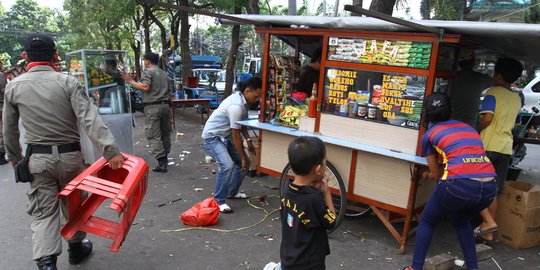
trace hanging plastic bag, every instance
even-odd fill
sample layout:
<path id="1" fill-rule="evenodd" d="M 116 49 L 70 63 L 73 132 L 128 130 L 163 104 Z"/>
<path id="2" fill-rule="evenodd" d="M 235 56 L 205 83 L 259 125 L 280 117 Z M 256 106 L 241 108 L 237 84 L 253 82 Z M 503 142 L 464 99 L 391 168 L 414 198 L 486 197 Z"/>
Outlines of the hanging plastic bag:
<path id="1" fill-rule="evenodd" d="M 184 212 L 180 217 L 183 223 L 188 226 L 205 226 L 217 224 L 219 216 L 219 206 L 213 197 L 210 197 L 198 203 L 189 209 Z"/>

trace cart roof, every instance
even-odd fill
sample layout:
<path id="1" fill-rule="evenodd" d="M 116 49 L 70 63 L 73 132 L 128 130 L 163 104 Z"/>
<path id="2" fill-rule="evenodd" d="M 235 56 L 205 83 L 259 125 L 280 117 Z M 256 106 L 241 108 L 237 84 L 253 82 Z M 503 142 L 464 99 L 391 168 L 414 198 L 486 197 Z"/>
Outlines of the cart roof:
<path id="1" fill-rule="evenodd" d="M 421 25 L 444 29 L 444 33 L 464 35 L 486 48 L 498 54 L 504 55 L 535 64 L 540 64 L 540 53 L 537 52 L 540 47 L 540 24 L 508 23 L 467 21 L 410 20 Z M 332 17 L 310 16 L 254 15 L 230 15 L 237 17 L 250 20 L 256 23 L 270 27 L 289 27 L 293 25 L 299 26 L 303 25 L 313 28 L 342 29 L 373 31 L 396 32 L 418 32 L 418 30 L 373 18 L 363 17 Z M 238 24 L 240 23 L 221 19 L 220 22 L 224 24 Z"/>

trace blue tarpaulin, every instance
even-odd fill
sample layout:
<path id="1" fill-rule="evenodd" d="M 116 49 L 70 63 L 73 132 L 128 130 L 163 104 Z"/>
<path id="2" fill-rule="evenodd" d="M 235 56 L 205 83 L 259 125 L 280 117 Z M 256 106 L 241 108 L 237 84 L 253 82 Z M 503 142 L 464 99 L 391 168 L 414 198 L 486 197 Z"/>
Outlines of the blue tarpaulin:
<path id="1" fill-rule="evenodd" d="M 222 69 L 223 65 L 221 58 L 217 56 L 204 56 L 195 55 L 191 56 L 192 63 L 192 67 L 193 69 L 202 68 L 209 68 Z M 181 57 L 177 55 L 175 58 L 176 65 L 179 66 L 181 65 Z"/>

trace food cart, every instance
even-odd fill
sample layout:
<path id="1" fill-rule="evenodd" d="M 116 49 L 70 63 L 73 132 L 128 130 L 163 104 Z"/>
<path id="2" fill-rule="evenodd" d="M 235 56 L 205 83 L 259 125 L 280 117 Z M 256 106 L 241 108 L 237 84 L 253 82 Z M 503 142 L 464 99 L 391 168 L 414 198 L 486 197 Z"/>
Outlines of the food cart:
<path id="1" fill-rule="evenodd" d="M 133 120 L 131 112 L 130 93 L 126 90 L 125 83 L 121 78 L 120 72 L 125 66 L 125 59 L 126 51 L 120 50 L 91 50 L 86 49 L 72 52 L 66 54 L 66 61 L 68 68 L 68 73 L 78 79 L 85 88 L 88 96 L 95 104 L 101 117 L 113 135 L 121 151 L 127 153 L 133 154 L 133 131 L 132 133 Z M 101 157 L 102 153 L 93 144 L 83 130 L 81 130 L 81 145 L 84 158 L 86 163 L 91 164 Z"/>
<path id="2" fill-rule="evenodd" d="M 259 161 L 258 171 L 281 178 L 281 190 L 293 175 L 287 163 L 287 145 L 296 136 L 317 136 L 326 143 L 328 161 L 327 170 L 335 200 L 339 223 L 352 204 L 369 206 L 399 243 L 402 252 L 411 232 L 411 220 L 418 218 L 436 182 L 420 180 L 421 168 L 428 164 L 422 156 L 420 140 L 426 129 L 420 124 L 424 98 L 434 91 L 447 92 L 455 75 L 459 50 L 463 44 L 472 45 L 495 54 L 506 54 L 521 60 L 540 63 L 540 56 L 534 52 L 533 46 L 516 50 L 516 45 L 525 42 L 537 44 L 540 27 L 536 25 L 471 22 L 428 21 L 419 23 L 424 27 L 417 28 L 365 17 L 329 17 L 240 15 L 240 19 L 249 20 L 257 24 L 256 30 L 264 39 L 262 68 L 263 92 L 259 119 L 239 122 L 243 125 L 260 130 Z M 293 109 L 288 105 L 298 74 L 300 53 L 310 57 L 318 47 L 322 47 L 321 67 L 316 92 L 318 106 L 316 117 L 309 118 L 297 108 Z M 403 226 L 395 226 L 392 222 L 397 215 L 402 218 Z M 230 20 L 221 20 L 226 24 L 246 23 Z M 361 214 L 369 211 L 356 208 Z M 291 48 L 284 51 L 283 44 Z"/>

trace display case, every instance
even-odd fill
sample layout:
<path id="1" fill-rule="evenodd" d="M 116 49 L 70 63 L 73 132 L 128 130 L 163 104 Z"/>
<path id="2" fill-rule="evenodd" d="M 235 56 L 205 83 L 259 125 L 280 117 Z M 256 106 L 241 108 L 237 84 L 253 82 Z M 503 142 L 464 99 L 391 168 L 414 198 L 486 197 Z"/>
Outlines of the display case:
<path id="1" fill-rule="evenodd" d="M 118 50 L 91 50 L 85 49 L 72 52 L 66 54 L 66 60 L 69 74 L 77 78 L 85 88 L 88 96 L 94 103 L 103 120 L 113 134 L 119 147 L 122 152 L 133 153 L 133 144 L 132 125 L 133 121 L 131 112 L 129 91 L 125 88 L 125 83 L 121 77 L 120 72 L 125 69 L 125 59 L 126 51 Z M 95 148 L 84 131 L 81 131 L 81 143 L 84 156 L 86 162 L 92 164 L 103 154 Z"/>

